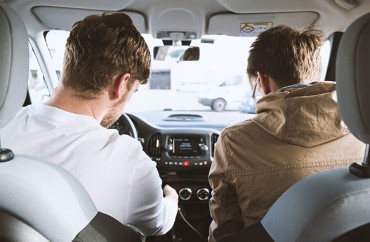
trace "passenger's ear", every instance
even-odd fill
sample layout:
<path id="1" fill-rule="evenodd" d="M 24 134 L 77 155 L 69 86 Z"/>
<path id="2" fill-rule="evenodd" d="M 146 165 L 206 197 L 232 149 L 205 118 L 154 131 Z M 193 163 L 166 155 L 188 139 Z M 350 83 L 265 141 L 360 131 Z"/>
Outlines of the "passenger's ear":
<path id="1" fill-rule="evenodd" d="M 266 95 L 270 93 L 271 93 L 271 89 L 269 80 L 268 76 L 259 72 L 257 72 L 257 74 L 260 79 L 260 85 L 263 91 L 263 94 Z"/>
<path id="2" fill-rule="evenodd" d="M 130 74 L 127 73 L 117 77 L 114 81 L 111 89 L 111 93 L 110 95 L 112 99 L 121 99 L 122 96 L 128 91 L 127 89 L 127 85 L 130 78 Z"/>

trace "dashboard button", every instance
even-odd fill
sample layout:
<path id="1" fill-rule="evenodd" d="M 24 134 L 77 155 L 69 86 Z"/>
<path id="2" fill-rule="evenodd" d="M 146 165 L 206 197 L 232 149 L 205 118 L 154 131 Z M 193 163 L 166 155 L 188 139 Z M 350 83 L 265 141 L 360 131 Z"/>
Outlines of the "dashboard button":
<path id="1" fill-rule="evenodd" d="M 208 199 L 210 194 L 209 189 L 205 188 L 202 188 L 198 189 L 196 194 L 197 194 L 198 199 L 204 201 L 202 200 L 206 200 Z"/>
<path id="2" fill-rule="evenodd" d="M 185 200 L 189 200 L 191 198 L 192 194 L 192 190 L 189 188 L 183 188 L 179 191 L 179 195 L 180 199 Z"/>

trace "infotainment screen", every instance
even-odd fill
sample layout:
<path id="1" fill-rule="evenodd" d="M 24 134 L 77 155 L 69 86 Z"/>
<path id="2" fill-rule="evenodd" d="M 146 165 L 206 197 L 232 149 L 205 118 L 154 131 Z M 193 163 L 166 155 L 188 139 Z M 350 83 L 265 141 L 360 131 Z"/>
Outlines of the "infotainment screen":
<path id="1" fill-rule="evenodd" d="M 203 139 L 201 137 L 197 136 L 191 137 L 192 136 L 188 137 L 174 137 L 172 138 L 173 146 L 173 152 L 172 150 L 173 155 L 178 156 L 198 156 L 202 154 L 202 150 L 201 147 L 203 143 Z"/>

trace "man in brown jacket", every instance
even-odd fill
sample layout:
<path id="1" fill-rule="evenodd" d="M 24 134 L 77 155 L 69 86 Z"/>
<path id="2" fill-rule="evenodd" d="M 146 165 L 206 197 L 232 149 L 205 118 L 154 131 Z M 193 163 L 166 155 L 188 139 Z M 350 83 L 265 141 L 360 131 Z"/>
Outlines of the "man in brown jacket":
<path id="1" fill-rule="evenodd" d="M 334 82 L 317 82 L 321 75 L 321 69 L 320 48 L 322 44 L 322 32 L 312 29 L 302 29 L 296 30 L 286 26 L 277 26 L 260 34 L 251 47 L 248 62 L 247 72 L 255 90 L 259 91 L 262 97 L 257 103 L 256 111 L 257 115 L 253 118 L 230 126 L 223 130 L 216 145 L 215 158 L 212 164 L 209 175 L 209 181 L 213 190 L 210 202 L 210 212 L 213 220 L 210 226 L 209 242 L 216 241 L 226 234 L 234 232 L 260 221 L 279 196 L 292 185 L 301 179 L 314 173 L 335 167 L 346 166 L 354 162 L 362 160 L 366 146 L 356 139 L 347 129 L 341 119 L 335 96 L 336 87 Z"/>

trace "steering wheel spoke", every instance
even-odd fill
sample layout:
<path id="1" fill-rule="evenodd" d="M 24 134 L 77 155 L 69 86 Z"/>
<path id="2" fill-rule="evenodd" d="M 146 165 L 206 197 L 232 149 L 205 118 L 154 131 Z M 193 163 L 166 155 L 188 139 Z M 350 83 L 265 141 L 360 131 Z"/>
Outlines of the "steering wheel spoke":
<path id="1" fill-rule="evenodd" d="M 119 134 L 122 135 L 126 134 L 134 138 L 134 139 L 138 139 L 137 129 L 136 128 L 129 116 L 127 114 L 123 113 L 112 126 L 108 127 L 111 129 L 115 129 L 118 130 Z"/>

